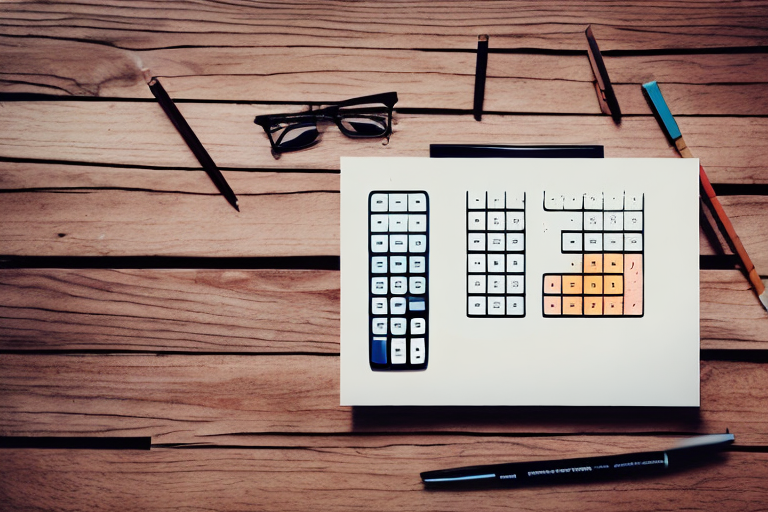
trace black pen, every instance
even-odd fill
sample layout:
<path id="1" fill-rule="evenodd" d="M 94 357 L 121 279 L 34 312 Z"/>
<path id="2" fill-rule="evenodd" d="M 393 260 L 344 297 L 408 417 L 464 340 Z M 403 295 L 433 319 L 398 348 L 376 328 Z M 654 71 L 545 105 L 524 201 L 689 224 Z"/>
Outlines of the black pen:
<path id="1" fill-rule="evenodd" d="M 455 488 L 464 486 L 514 487 L 530 485 L 562 483 L 598 479 L 609 479 L 668 470 L 694 463 L 705 457 L 717 452 L 734 442 L 734 434 L 724 434 L 699 436 L 687 439 L 672 448 L 662 451 L 634 453 L 604 456 L 545 461 L 538 461 L 477 466 L 422 472 L 421 477 L 426 486 L 433 488 Z"/>
<path id="2" fill-rule="evenodd" d="M 588 57 L 596 80 L 595 87 L 599 104 L 602 112 L 611 116 L 616 124 L 621 123 L 621 111 L 616 97 L 601 53 L 592 32 L 591 25 L 586 28 L 585 34 L 588 41 Z"/>
<path id="3" fill-rule="evenodd" d="M 148 84 L 151 91 L 156 98 L 166 114 L 178 131 L 205 171 L 221 193 L 234 208 L 239 212 L 238 201 L 233 191 L 214 162 L 169 96 L 159 81 L 156 77 L 152 77 Z"/>

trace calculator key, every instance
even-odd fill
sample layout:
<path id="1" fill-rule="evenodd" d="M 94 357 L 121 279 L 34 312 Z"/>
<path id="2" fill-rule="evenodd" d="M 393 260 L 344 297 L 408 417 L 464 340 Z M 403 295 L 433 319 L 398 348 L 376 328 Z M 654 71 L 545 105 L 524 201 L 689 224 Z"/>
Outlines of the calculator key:
<path id="1" fill-rule="evenodd" d="M 390 256 L 390 273 L 405 273 L 407 269 L 407 256 Z"/>
<path id="2" fill-rule="evenodd" d="M 484 273 L 486 268 L 486 256 L 483 254 L 469 254 L 468 257 L 468 272 L 473 273 Z"/>
<path id="3" fill-rule="evenodd" d="M 371 281 L 371 289 L 373 294 L 378 295 L 382 295 L 387 293 L 388 281 L 388 277 L 374 277 Z"/>
<path id="4" fill-rule="evenodd" d="M 562 302 L 563 302 L 562 306 L 564 315 L 582 315 L 582 305 L 583 301 L 582 297 L 578 296 L 577 297 L 565 296 Z"/>
<path id="5" fill-rule="evenodd" d="M 604 259 L 604 272 L 606 273 L 619 274 L 623 273 L 623 255 L 619 253 L 605 253 L 603 257 Z"/>
<path id="6" fill-rule="evenodd" d="M 407 323 L 405 318 L 391 318 L 391 331 L 392 335 L 404 335 L 407 327 Z"/>
<path id="7" fill-rule="evenodd" d="M 604 198 L 604 206 L 605 210 L 624 210 L 624 196 L 623 192 L 604 192 L 603 196 Z"/>
<path id="8" fill-rule="evenodd" d="M 408 229 L 408 214 L 389 214 L 389 232 L 406 232 Z"/>
<path id="9" fill-rule="evenodd" d="M 408 210 L 411 212 L 427 212 L 427 204 L 426 195 L 422 193 L 412 193 L 408 195 Z"/>
<path id="10" fill-rule="evenodd" d="M 488 297 L 488 315 L 505 315 L 505 299 L 502 297 Z"/>
<path id="11" fill-rule="evenodd" d="M 643 213 L 640 211 L 632 211 L 630 212 L 626 212 L 624 216 L 624 229 L 627 231 L 641 231 L 643 228 Z"/>
<path id="12" fill-rule="evenodd" d="M 427 220 L 426 215 L 416 214 L 412 214 L 408 216 L 408 232 L 426 232 L 427 228 Z"/>
<path id="13" fill-rule="evenodd" d="M 507 254 L 506 257 L 507 263 L 506 267 L 506 271 L 512 273 L 523 273 L 525 266 L 524 255 L 520 254 Z"/>
<path id="14" fill-rule="evenodd" d="M 390 252 L 395 253 L 403 253 L 407 252 L 408 248 L 408 235 L 389 235 L 389 240 Z"/>
<path id="15" fill-rule="evenodd" d="M 411 338 L 410 343 L 411 348 L 410 351 L 410 358 L 412 364 L 420 364 L 424 362 L 426 350 L 425 349 L 425 338 Z"/>
<path id="16" fill-rule="evenodd" d="M 544 275 L 543 292 L 546 294 L 561 294 L 562 279 L 561 275 Z"/>
<path id="17" fill-rule="evenodd" d="M 623 212 L 606 211 L 603 215 L 604 219 L 603 223 L 605 231 L 621 231 L 623 227 L 624 223 L 624 216 Z"/>
<path id="18" fill-rule="evenodd" d="M 562 252 L 582 252 L 582 233 L 568 232 L 562 232 Z"/>
<path id="19" fill-rule="evenodd" d="M 387 256 L 377 256 L 371 258 L 371 269 L 372 273 L 386 273 L 388 269 L 387 260 Z"/>
<path id="20" fill-rule="evenodd" d="M 487 289 L 489 294 L 501 294 L 505 293 L 505 276 L 500 276 L 492 275 L 488 277 L 488 285 Z"/>
<path id="21" fill-rule="evenodd" d="M 562 194 L 545 192 L 544 195 L 544 203 L 545 209 L 550 210 L 563 210 L 564 206 L 564 197 Z"/>
<path id="22" fill-rule="evenodd" d="M 563 294 L 570 295 L 578 295 L 582 294 L 583 286 L 583 279 L 581 275 L 563 275 L 562 278 L 562 290 Z"/>
<path id="23" fill-rule="evenodd" d="M 378 214 L 376 215 L 371 215 L 371 232 L 387 232 L 389 228 L 389 215 L 384 215 Z"/>
<path id="24" fill-rule="evenodd" d="M 506 275 L 506 293 L 522 294 L 525 292 L 524 281 L 524 275 Z"/>
<path id="25" fill-rule="evenodd" d="M 374 318 L 372 322 L 372 330 L 373 334 L 380 335 L 387 335 L 387 318 Z"/>
<path id="26" fill-rule="evenodd" d="M 523 210 L 525 206 L 525 192 L 510 191 L 506 191 L 506 209 L 512 209 Z"/>
<path id="27" fill-rule="evenodd" d="M 603 315 L 603 297 L 602 296 L 598 297 L 584 297 L 584 314 L 590 316 L 599 316 Z"/>
<path id="28" fill-rule="evenodd" d="M 511 316 L 524 316 L 524 298 L 521 296 L 508 296 L 506 299 L 506 315 Z"/>
<path id="29" fill-rule="evenodd" d="M 584 233 L 584 251 L 603 251 L 603 233 Z"/>
<path id="30" fill-rule="evenodd" d="M 392 340 L 391 348 L 392 346 L 392 364 L 405 364 L 407 356 L 406 351 L 406 340 L 403 338 L 396 338 Z"/>
<path id="31" fill-rule="evenodd" d="M 603 253 L 590 254 L 588 253 L 583 255 L 583 273 L 590 273 L 594 274 L 603 272 Z"/>
<path id="32" fill-rule="evenodd" d="M 486 315 L 486 298 L 482 296 L 469 296 L 468 299 L 468 315 Z"/>
<path id="33" fill-rule="evenodd" d="M 486 191 L 469 191 L 468 194 L 468 202 L 467 206 L 469 210 L 482 210 L 486 208 Z"/>
<path id="34" fill-rule="evenodd" d="M 425 257 L 421 256 L 409 256 L 409 273 L 425 273 L 426 263 Z"/>
<path id="35" fill-rule="evenodd" d="M 423 298 L 419 297 L 409 297 L 408 302 L 408 310 L 412 312 L 421 311 L 426 311 L 426 302 Z"/>
<path id="36" fill-rule="evenodd" d="M 603 228 L 603 216 L 601 212 L 584 212 L 584 222 L 583 226 L 585 231 L 601 231 Z"/>
<path id="37" fill-rule="evenodd" d="M 425 319 L 421 318 L 412 318 L 410 324 L 410 335 L 423 335 L 426 330 L 426 323 Z"/>
<path id="38" fill-rule="evenodd" d="M 624 250 L 627 252 L 642 251 L 643 247 L 642 234 L 640 233 L 624 233 Z"/>
<path id="39" fill-rule="evenodd" d="M 486 242 L 485 233 L 469 233 L 468 236 L 468 247 L 467 245 L 469 251 L 486 251 Z"/>
<path id="40" fill-rule="evenodd" d="M 525 248 L 525 237 L 523 233 L 506 233 L 506 251 L 523 251 Z"/>
<path id="41" fill-rule="evenodd" d="M 603 277 L 599 275 L 584 275 L 584 293 L 590 295 L 602 295 L 603 291 Z"/>
<path id="42" fill-rule="evenodd" d="M 624 201 L 624 210 L 643 210 L 644 198 L 643 194 L 636 193 L 632 192 L 625 192 Z"/>
<path id="43" fill-rule="evenodd" d="M 409 277 L 409 289 L 410 293 L 417 294 L 424 294 L 426 291 L 426 279 L 423 277 L 418 276 L 414 277 Z"/>
<path id="44" fill-rule="evenodd" d="M 371 195 L 371 202 L 370 207 L 372 212 L 384 212 L 388 211 L 388 194 L 377 193 Z"/>
<path id="45" fill-rule="evenodd" d="M 487 214 L 487 229 L 490 231 L 503 231 L 505 228 L 505 217 L 504 212 L 497 212 L 489 211 Z"/>
<path id="46" fill-rule="evenodd" d="M 387 355 L 387 339 L 384 337 L 373 337 L 371 343 L 371 361 L 376 364 L 387 364 L 388 360 Z"/>
<path id="47" fill-rule="evenodd" d="M 584 194 L 564 194 L 564 210 L 576 210 L 580 211 L 583 209 L 584 201 Z"/>
<path id="48" fill-rule="evenodd" d="M 392 276 L 390 280 L 391 293 L 395 295 L 404 295 L 407 291 L 407 278 L 402 276 Z"/>
<path id="49" fill-rule="evenodd" d="M 525 225 L 524 220 L 524 212 L 513 211 L 506 213 L 506 227 L 507 231 L 520 231 L 524 230 Z"/>
<path id="50" fill-rule="evenodd" d="M 487 266 L 488 272 L 504 272 L 504 264 L 505 258 L 503 254 L 489 254 L 487 257 Z"/>
<path id="51" fill-rule="evenodd" d="M 505 233 L 488 233 L 487 239 L 488 241 L 488 251 L 505 251 Z"/>
<path id="52" fill-rule="evenodd" d="M 484 275 L 469 275 L 468 278 L 468 292 L 480 294 L 485 293 L 486 289 L 486 279 Z"/>
<path id="53" fill-rule="evenodd" d="M 604 294 L 623 294 L 623 277 L 620 275 L 606 275 L 604 278 Z"/>
<path id="54" fill-rule="evenodd" d="M 505 209 L 505 195 L 504 191 L 494 190 L 490 190 L 487 194 L 488 209 Z"/>
<path id="55" fill-rule="evenodd" d="M 583 212 L 566 212 L 558 216 L 563 222 L 564 231 L 581 231 L 583 226 Z"/>
<path id="56" fill-rule="evenodd" d="M 562 311 L 562 298 L 559 296 L 544 296 L 543 301 L 543 309 L 544 315 L 561 315 Z"/>
<path id="57" fill-rule="evenodd" d="M 371 235 L 371 251 L 375 253 L 383 253 L 388 251 L 388 235 Z"/>
<path id="58" fill-rule="evenodd" d="M 486 223 L 485 222 L 486 216 L 485 212 L 475 212 L 469 211 L 467 220 L 468 224 L 468 230 L 476 230 L 481 231 L 485 230 Z"/>
<path id="59" fill-rule="evenodd" d="M 372 306 L 371 308 L 374 315 L 387 315 L 387 298 L 372 298 Z"/>
<path id="60" fill-rule="evenodd" d="M 584 210 L 603 210 L 603 195 L 600 191 L 600 193 L 586 193 L 584 196 Z"/>
<path id="61" fill-rule="evenodd" d="M 413 253 L 422 253 L 426 252 L 427 246 L 427 240 L 426 235 L 408 235 L 409 245 L 409 251 Z"/>
<path id="62" fill-rule="evenodd" d="M 607 251 L 623 251 L 624 243 L 624 237 L 622 233 L 605 233 L 603 238 L 604 240 L 604 249 Z"/>
<path id="63" fill-rule="evenodd" d="M 406 310 L 406 299 L 402 297 L 394 297 L 390 299 L 390 308 L 391 314 L 396 315 L 400 315 L 405 314 Z"/>
<path id="64" fill-rule="evenodd" d="M 389 211 L 394 212 L 406 212 L 408 207 L 407 194 L 389 194 Z"/>

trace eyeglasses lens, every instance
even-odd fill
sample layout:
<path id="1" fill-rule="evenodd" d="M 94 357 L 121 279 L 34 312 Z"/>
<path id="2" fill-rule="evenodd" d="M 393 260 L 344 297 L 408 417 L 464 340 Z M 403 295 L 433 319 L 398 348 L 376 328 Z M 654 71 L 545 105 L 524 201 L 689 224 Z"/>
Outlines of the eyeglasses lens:
<path id="1" fill-rule="evenodd" d="M 340 107 L 338 112 L 339 120 L 338 125 L 340 129 L 346 135 L 352 137 L 381 137 L 389 133 L 390 114 L 390 110 L 385 104 L 371 104 L 357 105 Z"/>
<path id="2" fill-rule="evenodd" d="M 307 147 L 313 144 L 316 140 L 318 136 L 317 124 L 304 122 L 295 124 L 283 123 L 271 126 L 271 132 L 277 147 L 288 151 Z"/>

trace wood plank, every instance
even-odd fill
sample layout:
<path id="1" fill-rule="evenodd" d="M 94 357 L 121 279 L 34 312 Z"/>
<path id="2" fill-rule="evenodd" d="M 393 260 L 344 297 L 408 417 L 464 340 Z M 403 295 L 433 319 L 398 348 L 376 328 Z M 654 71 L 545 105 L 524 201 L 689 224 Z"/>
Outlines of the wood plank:
<path id="1" fill-rule="evenodd" d="M 40 355 L 1 354 L 0 359 L 0 392 L 4 401 L 0 413 L 0 436 L 151 436 L 154 443 L 216 442 L 216 436 L 234 434 L 315 433 L 473 432 L 492 433 L 636 433 L 641 432 L 700 433 L 723 432 L 728 427 L 747 445 L 768 445 L 768 375 L 763 364 L 706 360 L 701 363 L 701 408 L 654 408 L 420 407 L 339 407 L 339 358 L 334 356 L 236 356 Z"/>
<path id="2" fill-rule="evenodd" d="M 321 143 L 311 149 L 273 158 L 266 135 L 253 122 L 254 115 L 300 110 L 299 106 L 275 105 L 204 104 L 179 104 L 180 109 L 217 164 L 222 167 L 253 169 L 339 169 L 339 156 L 427 156 L 430 143 L 604 144 L 606 157 L 678 157 L 675 149 L 668 143 L 654 118 L 648 116 L 626 117 L 619 128 L 607 116 L 569 116 L 487 115 L 478 123 L 469 115 L 436 115 L 396 114 L 395 132 L 388 145 L 379 140 L 356 140 L 345 137 L 333 126 L 325 126 Z M 199 164 L 159 107 L 155 103 L 115 102 L 66 102 L 11 102 L 2 104 L 4 114 L 0 119 L 0 157 L 127 165 L 199 168 Z M 768 172 L 764 164 L 768 148 L 768 118 L 696 117 L 678 116 L 677 120 L 691 150 L 704 164 L 713 183 L 768 183 Z"/>
<path id="3" fill-rule="evenodd" d="M 230 270 L 196 270 L 10 269 L 0 270 L 0 350 L 71 350 L 246 353 L 339 353 L 339 272 L 330 271 Z M 739 271 L 701 271 L 701 349 L 768 349 L 768 314 L 760 306 L 747 281 Z"/>
<path id="4" fill-rule="evenodd" d="M 9 509 L 22 511 L 47 509 L 87 511 L 108 509 L 145 510 L 158 508 L 281 511 L 292 510 L 339 511 L 354 503 L 376 508 L 437 511 L 473 509 L 481 512 L 507 508 L 513 491 L 515 507 L 522 510 L 637 510 L 640 503 L 649 510 L 667 510 L 674 507 L 736 511 L 762 510 L 768 497 L 765 485 L 759 484 L 768 477 L 768 456 L 764 453 L 729 453 L 708 463 L 678 472 L 637 479 L 521 489 L 511 491 L 425 492 L 417 474 L 423 470 L 500 461 L 544 460 L 555 457 L 614 454 L 654 444 L 602 437 L 528 440 L 437 438 L 435 445 L 427 445 L 428 440 L 387 437 L 391 445 L 375 448 L 350 447 L 329 449 L 196 449 L 155 449 L 148 451 L 3 450 L 4 464 L 0 465 L 0 493 Z"/>
<path id="5" fill-rule="evenodd" d="M 470 3 L 391 1 L 383 11 L 380 3 L 372 1 L 349 3 L 332 1 L 318 2 L 298 1 L 261 4 L 230 3 L 201 5 L 190 1 L 149 4 L 135 0 L 128 2 L 31 2 L 2 4 L 2 34 L 20 37 L 43 36 L 48 38 L 98 40 L 108 45 L 138 50 L 165 47 L 194 46 L 334 46 L 397 48 L 474 48 L 478 34 L 490 34 L 495 46 L 509 48 L 584 49 L 584 28 L 591 23 L 602 49 L 691 48 L 764 45 L 768 43 L 765 27 L 768 9 L 762 2 L 730 3 L 708 0 L 681 6 L 661 2 L 630 4 L 621 1 L 580 3 L 554 2 L 474 2 Z"/>

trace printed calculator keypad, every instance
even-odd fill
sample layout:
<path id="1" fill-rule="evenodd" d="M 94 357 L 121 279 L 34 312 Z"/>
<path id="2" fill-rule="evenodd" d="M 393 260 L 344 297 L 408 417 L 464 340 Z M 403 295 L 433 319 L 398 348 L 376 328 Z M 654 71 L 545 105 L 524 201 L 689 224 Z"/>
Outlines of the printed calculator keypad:
<path id="1" fill-rule="evenodd" d="M 429 204 L 427 192 L 421 191 L 374 191 L 369 194 L 369 317 L 370 321 L 369 344 L 369 360 L 372 370 L 425 370 L 428 362 L 429 264 Z"/>
<path id="2" fill-rule="evenodd" d="M 485 191 L 467 192 L 466 226 L 467 230 L 467 317 L 525 317 L 525 251 L 526 242 L 525 219 L 525 194 L 507 191 Z"/>

